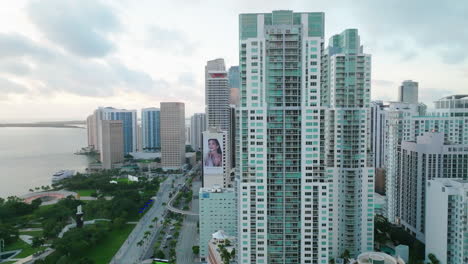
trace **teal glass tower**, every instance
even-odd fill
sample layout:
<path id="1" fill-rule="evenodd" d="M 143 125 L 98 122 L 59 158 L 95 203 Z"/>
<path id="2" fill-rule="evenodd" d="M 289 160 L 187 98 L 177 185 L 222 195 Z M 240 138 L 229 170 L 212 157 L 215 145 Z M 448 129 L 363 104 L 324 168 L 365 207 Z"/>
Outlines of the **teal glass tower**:
<path id="1" fill-rule="evenodd" d="M 241 14 L 239 28 L 239 67 L 241 84 L 239 113 L 237 123 L 236 175 L 238 183 L 239 225 L 239 263 L 326 263 L 347 249 L 353 254 L 372 249 L 373 235 L 372 217 L 368 218 L 368 214 L 373 212 L 372 203 L 368 203 L 368 192 L 373 186 L 373 171 L 368 162 L 371 156 L 367 147 L 367 139 L 361 139 L 369 127 L 368 111 L 370 95 L 370 56 L 362 53 L 357 30 L 347 30 L 343 34 L 333 37 L 328 48 L 324 47 L 324 13 L 295 13 L 291 11 L 275 11 L 264 14 Z M 343 134 L 352 130 L 354 140 L 342 141 Z M 347 191 L 350 196 L 342 196 L 341 191 Z M 337 67 L 343 58 L 345 65 Z M 352 123 L 348 124 L 348 118 L 353 119 Z M 364 195 L 366 202 L 361 205 Z"/>

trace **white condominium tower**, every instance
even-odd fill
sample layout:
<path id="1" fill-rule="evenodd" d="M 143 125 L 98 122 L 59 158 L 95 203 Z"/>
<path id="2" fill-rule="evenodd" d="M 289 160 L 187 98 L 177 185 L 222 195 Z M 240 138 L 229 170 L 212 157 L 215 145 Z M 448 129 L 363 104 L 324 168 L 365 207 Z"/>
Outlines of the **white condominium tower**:
<path id="1" fill-rule="evenodd" d="M 228 74 L 225 68 L 224 59 L 217 59 L 209 61 L 205 67 L 205 97 L 207 120 L 207 127 L 216 127 L 226 131 L 230 130 L 229 129 L 230 120 L 229 109 L 230 91 L 228 81 Z"/>
<path id="2" fill-rule="evenodd" d="M 240 68 L 241 82 L 239 114 L 237 130 L 236 176 L 239 183 L 239 263 L 324 263 L 348 250 L 354 255 L 373 249 L 373 208 L 374 170 L 371 166 L 370 144 L 368 140 L 370 107 L 370 55 L 363 54 L 357 30 L 351 29 L 332 37 L 328 48 L 324 49 L 324 13 L 294 13 L 290 11 L 275 11 L 267 14 L 240 14 Z"/>
<path id="3" fill-rule="evenodd" d="M 225 151 L 227 156 L 226 163 L 226 167 L 228 172 L 230 171 L 231 165 L 230 167 L 231 152 L 229 140 L 230 136 L 230 122 L 231 124 L 230 115 L 230 93 L 228 72 L 226 71 L 224 59 L 219 58 L 214 60 L 208 61 L 205 67 L 205 95 L 206 113 L 207 129 L 214 127 L 228 133 L 228 140 L 226 143 L 227 147 Z M 230 177 L 226 176 L 226 187 L 231 186 Z"/>
<path id="4" fill-rule="evenodd" d="M 402 217 L 403 210 L 407 205 L 401 203 L 408 197 L 403 197 L 402 188 L 408 188 L 408 185 L 401 186 L 401 179 L 409 176 L 401 167 L 401 162 L 398 158 L 399 152 L 404 141 L 411 142 L 417 142 L 417 137 L 429 132 L 443 132 L 444 144 L 449 145 L 468 145 L 468 95 L 451 95 L 435 101 L 435 110 L 428 112 L 417 110 L 422 107 L 420 105 L 408 104 L 405 108 L 395 109 L 387 114 L 387 135 L 385 151 L 386 161 L 386 176 L 387 214 L 388 220 L 393 223 L 399 223 Z M 439 175 L 442 173 L 442 169 L 439 169 L 430 175 Z M 425 180 L 432 178 L 428 173 L 424 175 Z M 436 162 L 443 165 L 443 160 Z M 419 198 L 418 203 L 424 202 Z M 426 163 L 423 167 L 428 168 Z M 422 224 L 420 228 L 425 228 Z M 413 181 L 418 180 L 414 177 Z M 436 158 L 433 154 L 432 158 Z"/>
<path id="5" fill-rule="evenodd" d="M 468 181 L 465 179 L 435 179 L 427 181 L 426 220 L 426 224 L 428 232 L 426 236 L 426 256 L 433 253 L 442 264 L 455 264 L 468 263 L 468 251 L 467 247 L 468 235 L 468 224 L 466 220 L 468 217 Z"/>

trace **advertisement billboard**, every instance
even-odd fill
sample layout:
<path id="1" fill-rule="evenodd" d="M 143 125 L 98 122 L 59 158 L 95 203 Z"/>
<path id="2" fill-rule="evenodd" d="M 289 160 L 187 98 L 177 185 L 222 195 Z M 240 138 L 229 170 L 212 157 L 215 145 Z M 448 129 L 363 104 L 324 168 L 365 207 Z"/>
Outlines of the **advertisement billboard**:
<path id="1" fill-rule="evenodd" d="M 205 175 L 223 174 L 224 170 L 223 171 L 224 161 L 224 144 L 223 133 L 204 133 L 203 140 L 203 166 Z"/>

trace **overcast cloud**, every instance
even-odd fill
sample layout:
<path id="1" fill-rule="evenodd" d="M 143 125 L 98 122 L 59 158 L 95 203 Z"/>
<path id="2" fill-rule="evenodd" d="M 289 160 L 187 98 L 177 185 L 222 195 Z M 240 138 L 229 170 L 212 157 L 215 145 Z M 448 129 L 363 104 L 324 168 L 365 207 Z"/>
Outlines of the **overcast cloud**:
<path id="1" fill-rule="evenodd" d="M 9 8 L 0 10 L 0 87 L 2 112 L 11 119 L 41 119 L 36 113 L 48 113 L 57 119 L 83 119 L 96 107 L 102 105 L 138 109 L 158 105 L 162 101 L 182 101 L 186 103 L 187 116 L 204 110 L 204 64 L 209 60 L 220 57 L 226 58 L 227 67 L 238 64 L 238 13 L 265 12 L 280 9 L 290 9 L 300 12 L 325 12 L 326 42 L 332 34 L 336 34 L 347 28 L 358 28 L 365 52 L 372 54 L 372 99 L 395 100 L 398 86 L 403 80 L 412 79 L 419 82 L 421 99 L 430 106 L 437 98 L 456 93 L 466 93 L 468 78 L 468 1 L 372 1 L 332 1 L 322 2 L 302 0 L 290 1 L 224 1 L 208 0 L 204 1 L 180 0 L 162 2 L 149 0 L 134 1 L 128 0 L 113 1 L 109 0 L 19 0 L 10 3 Z"/>

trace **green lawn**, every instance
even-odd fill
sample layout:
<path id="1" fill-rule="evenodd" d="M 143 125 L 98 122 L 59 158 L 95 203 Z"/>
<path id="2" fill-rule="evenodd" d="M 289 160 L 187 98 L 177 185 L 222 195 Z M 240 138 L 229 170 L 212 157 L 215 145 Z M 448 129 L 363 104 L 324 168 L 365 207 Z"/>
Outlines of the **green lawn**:
<path id="1" fill-rule="evenodd" d="M 21 232 L 22 231 L 18 232 L 21 234 L 19 235 L 29 235 L 35 237 L 41 237 L 43 233 L 43 231 L 27 231 Z"/>
<path id="2" fill-rule="evenodd" d="M 90 196 L 91 196 L 91 194 L 96 192 L 96 190 L 90 189 L 85 189 L 81 190 L 76 190 L 75 192 L 79 194 L 81 198 L 82 197 L 85 196 L 85 197 Z"/>
<path id="3" fill-rule="evenodd" d="M 5 250 L 6 251 L 22 249 L 21 253 L 14 257 L 17 258 L 23 258 L 31 255 L 42 249 L 44 249 L 44 247 L 38 248 L 33 248 L 29 245 L 20 239 L 17 240 L 17 241 L 12 244 L 8 245 L 6 245 Z"/>
<path id="4" fill-rule="evenodd" d="M 127 179 L 129 178 L 120 178 L 115 180 L 119 183 L 132 183 Z"/>
<path id="5" fill-rule="evenodd" d="M 106 237 L 106 238 L 101 241 L 94 247 L 83 255 L 83 257 L 87 257 L 95 262 L 95 264 L 105 264 L 109 263 L 112 258 L 117 252 L 118 250 L 125 241 L 133 229 L 134 229 L 135 225 L 129 224 L 124 227 L 120 229 L 116 230 L 116 229 L 112 230 Z"/>

